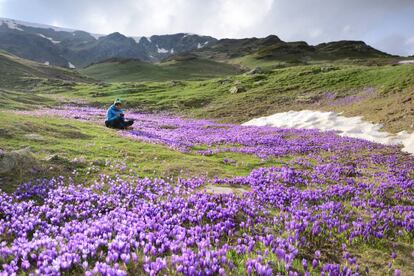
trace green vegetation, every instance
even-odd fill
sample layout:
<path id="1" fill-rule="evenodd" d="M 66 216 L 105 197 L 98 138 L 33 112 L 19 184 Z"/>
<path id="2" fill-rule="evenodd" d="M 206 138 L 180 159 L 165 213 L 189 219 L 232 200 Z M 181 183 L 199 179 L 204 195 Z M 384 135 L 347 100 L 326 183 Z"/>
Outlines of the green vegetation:
<path id="1" fill-rule="evenodd" d="M 167 111 L 193 117 L 212 118 L 227 122 L 243 122 L 255 117 L 291 110 L 312 109 L 337 111 L 342 112 L 346 115 L 361 115 L 371 121 L 384 124 L 387 130 L 396 131 L 413 129 L 414 112 L 412 108 L 414 80 L 414 65 L 377 66 L 325 64 L 321 65 L 298 66 L 271 70 L 261 74 L 247 74 L 201 81 L 123 83 L 103 84 L 79 84 L 64 92 L 59 95 L 71 98 L 81 98 L 95 105 L 105 106 L 116 97 L 121 97 L 127 100 L 128 107 L 144 111 Z M 234 86 L 241 87 L 246 91 L 232 94 L 228 91 Z M 54 88 L 47 91 L 54 93 Z M 46 90 L 39 89 L 44 94 Z"/>
<path id="2" fill-rule="evenodd" d="M 0 90 L 0 107 L 2 108 L 15 110 L 24 109 L 33 109 L 37 108 L 56 104 L 56 101 L 49 97 L 39 95 L 30 93 L 18 92 L 6 90 Z"/>
<path id="3" fill-rule="evenodd" d="M 137 60 L 127 60 L 114 59 L 91 65 L 80 71 L 90 77 L 104 81 L 113 82 L 128 82 L 151 81 L 183 80 L 206 79 L 214 77 L 232 75 L 239 73 L 240 71 L 239 67 L 234 65 L 203 59 L 192 57 L 178 58 L 157 64 L 148 63 Z"/>
<path id="4" fill-rule="evenodd" d="M 17 57 L 0 50 L 0 88 L 24 90 L 29 90 L 39 85 L 43 85 L 49 83 L 53 83 L 56 85 L 62 85 L 64 86 L 71 82 L 91 82 L 91 80 L 81 76 L 78 72 L 58 67 L 50 66 L 38 63 Z"/>
<path id="5" fill-rule="evenodd" d="M 26 180 L 43 176 L 48 177 L 61 174 L 68 175 L 76 169 L 78 176 L 87 182 L 92 181 L 100 173 L 112 174 L 130 170 L 142 177 L 180 177 L 206 176 L 210 178 L 217 176 L 247 175 L 254 168 L 272 165 L 282 164 L 288 159 L 272 160 L 263 161 L 255 156 L 229 152 L 216 154 L 211 156 L 204 156 L 194 153 L 183 153 L 170 149 L 165 146 L 145 143 L 119 136 L 115 130 L 109 130 L 103 126 L 88 122 L 50 117 L 39 117 L 15 114 L 11 112 L 0 111 L 0 144 L 2 150 L 9 151 L 30 147 L 31 151 L 36 157 L 36 161 L 30 164 L 37 168 L 37 174 L 26 174 L 32 168 L 21 168 L 21 171 L 6 175 L 7 180 L 1 183 L 8 183 L 7 186 L 1 185 L 0 189 L 7 191 L 13 191 L 16 184 Z M 233 164 L 222 165 L 225 158 L 237 161 Z M 112 164 L 124 164 L 128 167 L 124 169 L 111 167 Z"/>
<path id="6" fill-rule="evenodd" d="M 200 155 L 195 151 L 207 148 L 199 145 L 186 154 L 165 146 L 141 142 L 120 136 L 117 132 L 95 123 L 47 116 L 39 117 L 17 113 L 16 109 L 33 109 L 71 102 L 106 107 L 116 96 L 126 100 L 126 108 L 155 112 L 169 112 L 191 117 L 215 119 L 219 121 L 240 123 L 252 118 L 290 110 L 313 109 L 343 112 L 347 115 L 361 115 L 371 121 L 383 123 L 389 131 L 414 130 L 414 65 L 392 65 L 370 66 L 335 62 L 307 65 L 300 65 L 289 60 L 258 58 L 252 55 L 232 58 L 232 62 L 266 67 L 264 71 L 236 75 L 238 68 L 228 64 L 194 58 L 168 61 L 155 65 L 132 60 L 125 61 L 115 60 L 93 65 L 80 72 L 108 82 L 93 82 L 75 72 L 30 62 L 5 54 L 0 54 L 0 72 L 4 77 L 0 81 L 0 155 L 29 147 L 26 163 L 0 176 L 0 189 L 7 192 L 14 191 L 18 183 L 28 180 L 62 175 L 76 178 L 77 182 L 87 185 L 98 179 L 100 174 L 148 177 L 167 178 L 205 176 L 209 178 L 247 175 L 253 168 L 284 165 L 297 156 L 283 157 L 263 160 L 253 155 L 230 152 L 219 153 L 209 156 Z M 395 241 L 395 245 L 375 243 L 359 243 L 357 239 L 350 248 L 353 255 L 372 268 L 371 273 L 383 274 L 390 273 L 390 269 L 383 266 L 390 258 L 392 245 L 397 248 L 398 258 L 393 265 L 411 270 L 412 238 L 403 241 L 403 236 Z M 248 257 L 259 257 L 253 254 L 240 257 L 233 251 L 229 251 L 226 257 L 234 262 L 236 273 L 244 273 Z M 339 254 L 339 246 L 334 253 L 329 238 L 322 235 L 322 253 Z M 286 273 L 285 267 L 276 261 L 274 268 L 276 272 Z M 292 265 L 298 272 L 303 273 L 302 265 L 297 259 Z M 277 260 L 276 255 L 272 252 L 265 256 L 266 260 Z M 305 251 L 305 257 L 310 260 L 315 253 Z M 255 250 L 264 251 L 266 247 L 258 243 Z M 380 171 L 386 168 L 374 163 L 374 167 Z M 329 153 L 319 155 L 328 162 Z M 368 152 L 356 152 L 356 156 L 365 156 Z M 353 159 L 346 155 L 342 163 Z M 344 237 L 339 234 L 334 237 L 341 241 Z M 355 208 L 355 213 L 362 212 L 360 208 Z M 237 93 L 230 93 L 235 86 Z"/>

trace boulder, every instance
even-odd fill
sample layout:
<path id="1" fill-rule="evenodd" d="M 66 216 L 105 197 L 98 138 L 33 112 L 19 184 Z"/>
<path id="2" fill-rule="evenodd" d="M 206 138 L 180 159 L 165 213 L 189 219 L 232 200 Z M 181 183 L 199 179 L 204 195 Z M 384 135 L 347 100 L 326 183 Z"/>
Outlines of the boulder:
<path id="1" fill-rule="evenodd" d="M 71 160 L 70 162 L 71 164 L 81 166 L 86 165 L 87 161 L 86 161 L 85 157 L 81 156 L 82 157 L 77 157 Z"/>
<path id="2" fill-rule="evenodd" d="M 20 171 L 33 168 L 36 163 L 34 156 L 30 148 L 29 147 L 18 150 L 10 151 L 11 152 L 3 151 L 0 152 L 0 174 L 6 174 L 10 173 L 14 171 Z"/>
<path id="3" fill-rule="evenodd" d="M 247 91 L 246 90 L 246 88 L 240 85 L 234 85 L 236 86 L 232 86 L 229 90 L 229 91 L 231 94 L 235 94 L 243 92 Z"/>
<path id="4" fill-rule="evenodd" d="M 45 139 L 42 135 L 35 133 L 30 133 L 32 134 L 28 134 L 24 135 L 25 138 L 30 140 L 39 141 L 44 141 Z"/>
<path id="5" fill-rule="evenodd" d="M 184 84 L 184 82 L 176 80 L 172 80 L 171 82 L 170 80 L 169 86 L 172 87 L 179 86 L 183 86 Z"/>
<path id="6" fill-rule="evenodd" d="M 260 67 L 256 67 L 254 68 L 244 74 L 251 75 L 260 74 L 264 72 L 262 68 Z"/>
<path id="7" fill-rule="evenodd" d="M 231 82 L 231 79 L 227 78 L 223 79 L 221 79 L 217 81 L 217 83 L 222 85 L 227 83 Z"/>

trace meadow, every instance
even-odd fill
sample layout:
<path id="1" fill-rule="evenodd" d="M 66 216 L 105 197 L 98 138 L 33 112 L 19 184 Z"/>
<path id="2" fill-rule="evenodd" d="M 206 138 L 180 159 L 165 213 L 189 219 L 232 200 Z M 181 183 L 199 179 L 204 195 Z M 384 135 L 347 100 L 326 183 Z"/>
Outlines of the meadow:
<path id="1" fill-rule="evenodd" d="M 125 64 L 125 76 L 112 75 L 113 67 L 106 64 L 91 68 L 107 82 L 93 80 L 71 71 L 20 61 L 16 68 L 14 59 L 1 55 L 8 63 L 0 68 L 4 72 L 13 67 L 14 72 L 0 82 L 0 169 L 7 161 L 8 171 L 0 171 L 0 274 L 11 275 L 178 275 L 410 275 L 414 270 L 414 157 L 401 151 L 399 146 L 387 146 L 353 138 L 341 137 L 333 132 L 246 126 L 239 124 L 253 118 L 290 110 L 308 109 L 337 111 L 350 116 L 361 115 L 368 120 L 383 124 L 387 131 L 413 130 L 413 65 L 373 65 L 327 63 L 285 67 L 269 66 L 257 73 L 235 74 L 232 66 L 217 72 L 215 63 L 202 74 L 184 78 L 200 64 L 195 63 L 183 68 L 172 62 L 150 68 L 158 74 L 130 74 L 131 64 Z M 135 120 L 135 130 L 121 131 L 104 128 L 105 108 L 117 97 L 124 98 L 128 117 Z M 62 74 L 67 78 L 53 78 Z"/>
<path id="2" fill-rule="evenodd" d="M 84 149 L 77 138 L 72 145 L 67 144 L 67 152 L 80 151 L 90 158 L 97 147 L 105 145 L 110 152 L 125 149 L 123 159 L 87 166 L 74 174 L 35 179 L 19 185 L 15 191 L 10 193 L 1 192 L 0 262 L 6 274 L 47 274 L 124 275 L 128 274 L 173 275 L 178 273 L 193 275 L 287 274 L 291 275 L 338 274 L 385 274 L 406 275 L 413 271 L 414 248 L 413 244 L 414 216 L 414 158 L 395 147 L 385 146 L 357 139 L 340 137 L 334 133 L 311 130 L 280 129 L 267 127 L 244 127 L 232 124 L 222 124 L 206 120 L 184 119 L 176 116 L 132 113 L 130 117 L 135 119 L 139 129 L 83 138 L 91 141 Z M 25 116 L 46 126 L 41 120 L 50 120 L 55 129 L 50 129 L 56 148 L 59 134 L 56 130 L 66 124 L 78 127 L 78 133 L 93 136 L 104 130 L 99 125 L 105 110 L 90 107 L 65 106 L 57 108 L 18 112 L 9 118 Z M 146 164 L 151 156 L 141 150 L 152 151 L 162 171 L 168 163 L 177 163 L 195 170 L 191 176 L 180 172 L 176 175 L 163 176 L 158 171 L 149 177 L 142 177 L 134 167 Z M 127 157 L 140 147 L 143 161 L 132 164 Z M 222 173 L 212 178 L 206 171 L 217 168 Z M 52 147 L 51 143 L 46 141 L 42 148 Z M 162 159 L 163 154 L 170 156 L 170 160 Z M 103 149 L 102 156 L 111 156 Z"/>

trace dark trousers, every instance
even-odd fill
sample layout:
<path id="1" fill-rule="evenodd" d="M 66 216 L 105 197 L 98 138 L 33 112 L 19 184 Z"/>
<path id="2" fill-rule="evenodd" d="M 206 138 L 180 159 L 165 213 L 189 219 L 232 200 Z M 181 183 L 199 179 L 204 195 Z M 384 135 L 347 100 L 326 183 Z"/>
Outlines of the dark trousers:
<path id="1" fill-rule="evenodd" d="M 118 129 L 124 129 L 132 125 L 135 122 L 132 120 L 126 120 L 123 118 L 117 118 L 109 121 L 105 121 L 105 123 L 106 127 Z"/>

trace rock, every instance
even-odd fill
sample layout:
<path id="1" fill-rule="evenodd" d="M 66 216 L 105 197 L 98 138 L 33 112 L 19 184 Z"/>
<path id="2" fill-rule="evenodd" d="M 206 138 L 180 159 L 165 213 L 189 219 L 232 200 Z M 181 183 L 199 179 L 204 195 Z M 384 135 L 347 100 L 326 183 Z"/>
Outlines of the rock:
<path id="1" fill-rule="evenodd" d="M 252 75 L 259 74 L 263 73 L 263 69 L 260 67 L 254 67 L 256 68 L 252 69 L 244 74 L 248 75 Z"/>
<path id="2" fill-rule="evenodd" d="M 226 186 L 214 185 L 210 184 L 205 187 L 205 191 L 208 193 L 213 194 L 236 194 L 240 195 L 244 193 L 250 191 L 240 186 L 236 186 L 234 187 L 230 186 Z"/>
<path id="3" fill-rule="evenodd" d="M 305 104 L 313 103 L 317 101 L 319 98 L 318 96 L 314 95 L 306 95 L 302 96 L 298 96 L 295 100 L 295 102 Z"/>
<path id="4" fill-rule="evenodd" d="M 57 154 L 54 154 L 50 155 L 43 159 L 45 161 L 51 162 L 56 161 L 54 162 L 61 160 L 62 158 Z"/>
<path id="5" fill-rule="evenodd" d="M 172 80 L 169 85 L 170 87 L 181 86 L 184 84 L 182 81 Z"/>
<path id="6" fill-rule="evenodd" d="M 25 138 L 31 140 L 40 141 L 44 141 L 45 139 L 42 135 L 35 133 L 30 133 L 32 134 L 28 134 L 24 135 Z"/>
<path id="7" fill-rule="evenodd" d="M 22 171 L 33 167 L 37 163 L 30 148 L 28 147 L 22 149 L 8 152 L 4 151 L 0 154 L 0 174 L 4 174 L 19 170 Z"/>
<path id="8" fill-rule="evenodd" d="M 92 163 L 93 165 L 98 166 L 104 166 L 106 163 L 106 161 L 102 159 L 96 159 L 98 160 L 94 160 Z"/>
<path id="9" fill-rule="evenodd" d="M 216 82 L 220 84 L 222 84 L 220 85 L 225 84 L 230 82 L 232 81 L 228 78 L 224 79 L 221 79 Z"/>
<path id="10" fill-rule="evenodd" d="M 246 91 L 245 87 L 241 86 L 234 86 L 230 88 L 229 91 L 232 94 L 240 93 Z"/>
<path id="11" fill-rule="evenodd" d="M 404 99 L 403 98 L 402 103 L 406 103 L 411 101 L 412 99 L 413 98 L 409 97 Z"/>
<path id="12" fill-rule="evenodd" d="M 78 157 L 80 158 L 75 158 L 72 160 L 71 161 L 72 164 L 79 165 L 85 165 L 86 163 L 86 159 L 83 157 Z"/>

